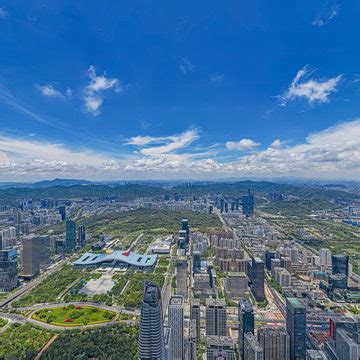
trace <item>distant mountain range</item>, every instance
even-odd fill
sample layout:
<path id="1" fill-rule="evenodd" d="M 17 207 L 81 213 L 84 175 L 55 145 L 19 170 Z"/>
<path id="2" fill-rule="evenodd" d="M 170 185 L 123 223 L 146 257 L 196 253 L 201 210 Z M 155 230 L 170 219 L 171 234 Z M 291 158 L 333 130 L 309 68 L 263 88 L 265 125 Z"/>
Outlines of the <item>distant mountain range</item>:
<path id="1" fill-rule="evenodd" d="M 67 186 L 82 185 L 86 185 L 93 184 L 93 182 L 86 180 L 80 179 L 82 180 L 76 179 L 65 179 L 55 178 L 57 179 L 49 180 L 45 180 L 33 183 L 26 183 L 10 182 L 6 182 L 0 183 L 0 189 L 13 188 L 43 188 L 57 186 Z"/>

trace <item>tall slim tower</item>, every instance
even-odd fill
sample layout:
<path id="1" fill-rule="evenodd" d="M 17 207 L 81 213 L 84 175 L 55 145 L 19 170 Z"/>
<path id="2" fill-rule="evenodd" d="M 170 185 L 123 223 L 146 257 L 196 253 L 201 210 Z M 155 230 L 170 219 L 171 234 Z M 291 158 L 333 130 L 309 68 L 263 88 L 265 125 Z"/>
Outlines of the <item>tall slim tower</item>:
<path id="1" fill-rule="evenodd" d="M 257 301 L 264 301 L 265 297 L 264 286 L 264 263 L 260 258 L 256 257 L 252 259 L 250 263 L 249 261 L 248 271 L 248 275 L 251 281 L 251 290 L 254 296 Z"/>
<path id="2" fill-rule="evenodd" d="M 286 329 L 290 336 L 290 356 L 291 360 L 306 360 L 306 307 L 299 299 L 295 298 L 286 298 Z"/>
<path id="3" fill-rule="evenodd" d="M 75 249 L 76 245 L 76 224 L 74 220 L 68 219 L 70 220 L 66 220 L 66 237 L 65 241 L 66 245 L 66 251 L 69 252 L 73 251 Z"/>
<path id="4" fill-rule="evenodd" d="M 184 300 L 183 296 L 179 295 L 175 295 L 170 298 L 168 310 L 168 324 L 171 329 L 172 335 L 171 347 L 172 351 L 172 360 L 184 360 Z"/>
<path id="5" fill-rule="evenodd" d="M 78 228 L 78 244 L 81 248 L 82 247 L 85 245 L 86 239 L 85 231 L 85 227 L 82 223 Z"/>
<path id="6" fill-rule="evenodd" d="M 195 321 L 196 331 L 196 339 L 197 343 L 199 342 L 200 338 L 200 326 L 201 328 L 200 319 L 200 300 L 196 298 L 192 298 L 191 300 L 190 309 L 190 319 Z"/>
<path id="7" fill-rule="evenodd" d="M 159 287 L 151 282 L 145 281 L 144 286 L 141 308 L 139 331 L 138 358 L 140 360 L 144 360 L 155 359 L 164 360 L 165 356 L 164 341 L 164 335 L 163 320 L 161 296 L 161 291 Z"/>
<path id="8" fill-rule="evenodd" d="M 38 236 L 30 235 L 23 238 L 22 242 L 23 248 L 22 252 L 22 256 L 23 276 L 29 278 L 31 278 L 36 275 L 40 273 L 40 240 Z"/>
<path id="9" fill-rule="evenodd" d="M 253 307 L 249 300 L 245 299 L 241 299 L 238 305 L 238 311 L 239 329 L 238 344 L 239 352 L 242 358 L 244 355 L 244 339 L 246 333 L 250 333 L 254 334 L 254 314 Z"/>

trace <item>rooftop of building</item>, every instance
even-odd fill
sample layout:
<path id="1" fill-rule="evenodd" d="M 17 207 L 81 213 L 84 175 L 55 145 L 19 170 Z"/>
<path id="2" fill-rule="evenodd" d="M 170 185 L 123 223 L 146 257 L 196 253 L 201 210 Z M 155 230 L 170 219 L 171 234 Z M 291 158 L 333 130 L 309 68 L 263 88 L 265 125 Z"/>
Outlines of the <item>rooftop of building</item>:
<path id="1" fill-rule="evenodd" d="M 306 308 L 304 304 L 297 298 L 292 297 L 288 297 L 286 300 L 290 303 L 292 307 L 299 309 L 304 309 Z"/>
<path id="2" fill-rule="evenodd" d="M 157 259 L 157 255 L 143 255 L 133 252 L 117 250 L 109 254 L 105 253 L 93 253 L 87 252 L 80 257 L 80 258 L 73 262 L 73 265 L 80 265 L 84 266 L 89 265 L 99 265 L 105 262 L 109 263 L 114 262 L 120 262 L 125 263 L 129 265 L 143 267 L 150 267 L 154 265 Z"/>
<path id="3" fill-rule="evenodd" d="M 182 306 L 184 301 L 184 299 L 182 295 L 174 295 L 173 297 L 172 295 L 169 301 L 169 305 L 175 305 Z"/>
<path id="4" fill-rule="evenodd" d="M 206 306 L 221 306 L 226 307 L 226 303 L 225 299 L 221 299 L 207 298 L 206 301 Z"/>

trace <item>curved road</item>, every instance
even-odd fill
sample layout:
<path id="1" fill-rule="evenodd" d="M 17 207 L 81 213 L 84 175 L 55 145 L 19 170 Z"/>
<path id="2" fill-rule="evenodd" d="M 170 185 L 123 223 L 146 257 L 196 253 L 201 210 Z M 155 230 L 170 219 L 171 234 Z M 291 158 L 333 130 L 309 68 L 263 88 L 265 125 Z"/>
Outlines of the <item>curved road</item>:
<path id="1" fill-rule="evenodd" d="M 140 312 L 137 310 L 134 311 L 128 310 L 118 306 L 109 306 L 92 302 L 71 302 L 67 303 L 45 304 L 36 304 L 32 306 L 17 308 L 12 308 L 13 310 L 20 311 L 32 311 L 27 317 L 19 314 L 4 313 L 0 313 L 0 317 L 13 321 L 22 323 L 27 322 L 52 330 L 62 330 L 83 329 L 113 325 L 116 324 L 119 317 L 121 313 L 135 316 L 139 316 Z M 108 322 L 94 324 L 74 326 L 58 326 L 49 324 L 33 319 L 32 317 L 35 312 L 42 309 L 57 308 L 57 307 L 70 306 L 68 305 L 81 306 L 93 306 L 105 310 L 111 311 L 116 313 L 116 318 Z M 136 322 L 133 320 L 127 320 L 123 321 L 133 325 Z"/>

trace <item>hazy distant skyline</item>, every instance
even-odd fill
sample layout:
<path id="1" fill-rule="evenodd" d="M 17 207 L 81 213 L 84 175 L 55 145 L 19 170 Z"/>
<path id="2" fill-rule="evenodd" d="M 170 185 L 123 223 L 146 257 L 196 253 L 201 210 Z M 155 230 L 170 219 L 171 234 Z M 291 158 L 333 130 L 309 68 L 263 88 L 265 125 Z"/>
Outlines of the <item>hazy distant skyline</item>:
<path id="1" fill-rule="evenodd" d="M 0 1 L 0 181 L 33 181 L 52 178 L 77 178 L 94 180 L 151 179 L 195 179 L 295 177 L 317 179 L 360 179 L 360 54 L 357 31 L 360 6 L 358 1 L 317 0 L 294 3 L 277 0 L 270 3 L 264 0 L 219 2 L 215 1 L 149 2 L 141 1 L 121 2 L 24 1 Z"/>

